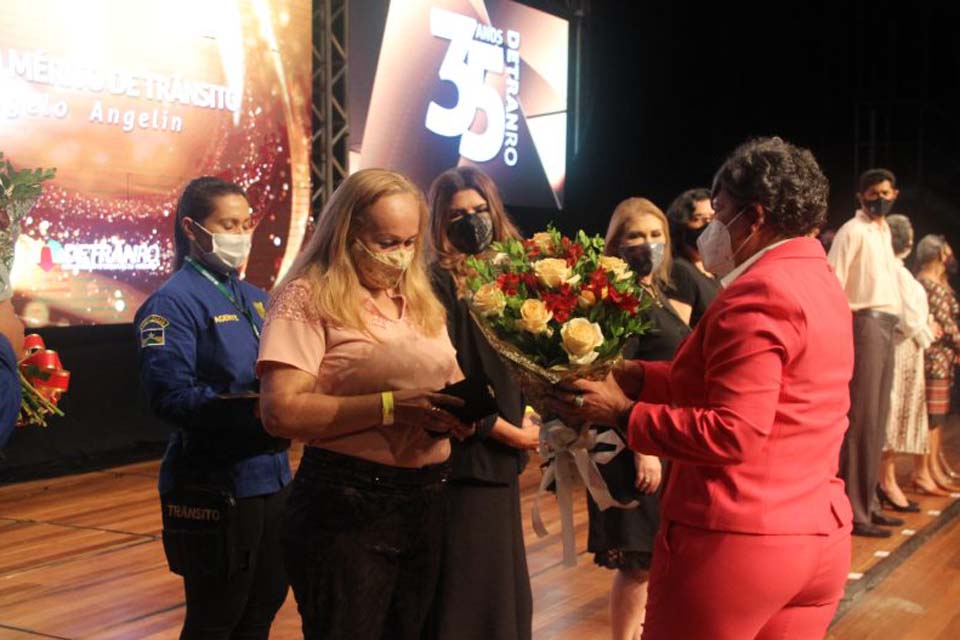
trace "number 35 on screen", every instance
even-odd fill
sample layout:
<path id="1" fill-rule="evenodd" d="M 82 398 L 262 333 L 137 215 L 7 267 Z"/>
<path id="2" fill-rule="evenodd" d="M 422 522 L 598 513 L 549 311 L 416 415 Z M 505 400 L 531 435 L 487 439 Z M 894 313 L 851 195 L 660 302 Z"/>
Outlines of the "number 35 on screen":
<path id="1" fill-rule="evenodd" d="M 461 136 L 459 151 L 460 155 L 474 162 L 485 162 L 494 158 L 503 146 L 505 127 L 505 109 L 503 101 L 496 89 L 485 83 L 486 72 L 504 73 L 504 53 L 502 47 L 473 39 L 478 24 L 475 19 L 440 9 L 433 8 L 430 18 L 431 35 L 449 40 L 450 44 L 437 74 L 441 80 L 453 83 L 458 91 L 458 102 L 449 109 L 431 101 L 427 109 L 425 127 L 435 134 L 448 137 Z M 486 129 L 480 134 L 469 130 L 478 109 L 486 114 Z"/>

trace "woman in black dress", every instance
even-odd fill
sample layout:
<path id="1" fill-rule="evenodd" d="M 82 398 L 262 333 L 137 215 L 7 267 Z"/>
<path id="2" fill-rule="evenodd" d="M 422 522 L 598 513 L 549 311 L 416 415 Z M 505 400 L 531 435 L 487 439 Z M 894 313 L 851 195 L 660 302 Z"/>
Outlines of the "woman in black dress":
<path id="1" fill-rule="evenodd" d="M 634 453 L 625 449 L 600 469 L 612 494 L 620 502 L 638 501 L 640 505 L 631 509 L 610 508 L 602 512 L 588 494 L 589 524 L 588 550 L 593 553 L 597 564 L 616 571 L 610 598 L 610 615 L 613 640 L 634 640 L 641 636 L 647 593 L 647 581 L 654 539 L 659 523 L 658 491 L 662 474 L 659 458 Z M 663 292 L 670 282 L 671 256 L 669 227 L 666 215 L 646 198 L 629 198 L 618 205 L 612 216 L 605 239 L 606 254 L 619 256 L 628 262 L 652 300 L 645 313 L 652 326 L 649 333 L 628 342 L 624 354 L 626 359 L 671 360 L 681 341 L 691 331 Z"/>
<path id="2" fill-rule="evenodd" d="M 448 489 L 448 508 L 442 570 L 434 614 L 436 640 L 527 640 L 531 638 L 532 598 L 522 532 L 518 477 L 528 460 L 527 451 L 538 447 L 539 417 L 525 414 L 523 396 L 499 358 L 473 322 L 463 298 L 466 257 L 483 253 L 495 241 L 521 236 L 506 214 L 495 184 L 482 172 L 469 166 L 448 170 L 435 180 L 430 191 L 431 233 L 436 255 L 432 270 L 435 292 L 446 308 L 449 334 L 465 377 L 483 379 L 493 389 L 500 415 L 486 420 L 473 436 L 462 442 L 452 441 L 451 474 Z"/>
<path id="3" fill-rule="evenodd" d="M 690 327 L 695 327 L 711 302 L 719 292 L 720 282 L 704 269 L 696 242 L 713 217 L 709 189 L 689 189 L 676 198 L 667 211 L 676 254 L 670 273 L 670 284 L 666 294 L 677 303 L 678 312 Z"/>

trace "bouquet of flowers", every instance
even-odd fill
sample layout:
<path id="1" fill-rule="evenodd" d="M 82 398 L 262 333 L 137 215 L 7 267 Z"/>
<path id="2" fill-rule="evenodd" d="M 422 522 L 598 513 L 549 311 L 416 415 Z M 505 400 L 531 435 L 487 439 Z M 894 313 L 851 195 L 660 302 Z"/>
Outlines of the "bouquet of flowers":
<path id="1" fill-rule="evenodd" d="M 4 162 L 2 152 L 0 152 L 0 302 L 9 299 L 13 294 L 10 278 L 15 255 L 15 247 L 20 231 L 21 223 L 42 193 L 42 182 L 54 178 L 55 169 L 25 169 L 17 171 L 9 161 Z"/>
<path id="2" fill-rule="evenodd" d="M 466 282 L 471 311 L 484 334 L 505 360 L 523 388 L 531 405 L 543 415 L 543 399 L 553 385 L 578 378 L 602 379 L 615 366 L 628 339 L 642 334 L 649 328 L 638 313 L 648 305 L 647 295 L 627 263 L 618 257 L 603 255 L 604 241 L 598 236 L 591 237 L 580 231 L 573 240 L 563 236 L 553 227 L 526 240 L 511 239 L 493 244 L 487 255 L 468 258 L 467 266 L 471 275 Z"/>
<path id="3" fill-rule="evenodd" d="M 572 239 L 562 236 L 555 228 L 549 228 L 525 241 L 511 239 L 493 244 L 489 253 L 468 259 L 467 295 L 472 315 L 485 336 L 503 358 L 534 409 L 546 417 L 544 400 L 554 385 L 577 378 L 602 379 L 620 360 L 625 341 L 649 329 L 639 314 L 648 304 L 647 295 L 627 263 L 618 257 L 603 255 L 604 243 L 600 236 L 588 237 L 582 230 Z M 614 506 L 627 509 L 636 503 L 621 504 L 612 497 L 596 464 L 613 455 L 595 450 L 600 441 L 595 430 L 567 426 L 558 420 L 547 420 L 540 433 L 544 473 L 532 513 L 534 529 L 539 537 L 549 535 L 540 516 L 539 497 L 554 490 L 560 509 L 564 564 L 575 567 L 577 555 L 574 536 L 572 487 L 578 476 L 602 510 Z"/>
<path id="4" fill-rule="evenodd" d="M 13 295 L 11 276 L 15 255 L 15 246 L 20 233 L 22 222 L 42 193 L 42 183 L 54 177 L 55 169 L 28 169 L 16 170 L 9 161 L 4 161 L 0 151 L 0 303 L 6 303 Z M 25 338 L 24 352 L 19 366 L 23 400 L 17 426 L 46 426 L 46 415 L 63 415 L 56 405 L 60 395 L 67 390 L 69 383 L 69 373 L 63 369 L 56 351 L 47 350 L 39 335 L 30 335 Z"/>

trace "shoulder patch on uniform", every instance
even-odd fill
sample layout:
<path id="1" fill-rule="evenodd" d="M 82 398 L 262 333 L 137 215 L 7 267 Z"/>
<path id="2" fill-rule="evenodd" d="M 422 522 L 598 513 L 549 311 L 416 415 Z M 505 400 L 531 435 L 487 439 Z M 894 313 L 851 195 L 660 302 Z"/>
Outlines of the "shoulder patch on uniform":
<path id="1" fill-rule="evenodd" d="M 141 348 L 165 346 L 165 328 L 169 325 L 169 321 L 165 318 L 156 314 L 152 314 L 143 320 L 139 325 L 141 345 Z"/>
<path id="2" fill-rule="evenodd" d="M 140 323 L 139 328 L 142 330 L 147 327 L 153 325 L 164 328 L 169 325 L 169 321 L 165 318 L 156 314 L 152 314 L 148 316 Z"/>
<path id="3" fill-rule="evenodd" d="M 265 306 L 263 302 L 259 301 L 253 301 L 253 306 L 259 315 L 261 319 L 265 319 Z"/>

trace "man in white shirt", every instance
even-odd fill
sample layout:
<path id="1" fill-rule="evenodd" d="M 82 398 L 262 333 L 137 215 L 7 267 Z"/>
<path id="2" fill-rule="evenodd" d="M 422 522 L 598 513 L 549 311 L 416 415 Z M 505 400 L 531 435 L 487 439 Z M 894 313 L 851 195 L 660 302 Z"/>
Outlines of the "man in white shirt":
<path id="1" fill-rule="evenodd" d="M 874 537 L 889 537 L 891 532 L 876 525 L 899 526 L 904 521 L 881 514 L 876 494 L 885 429 L 890 408 L 890 396 L 893 379 L 894 332 L 901 314 L 901 301 L 897 282 L 899 266 L 893 252 L 890 229 L 885 219 L 890 212 L 898 194 L 894 173 L 884 169 L 871 169 L 860 177 L 858 198 L 862 208 L 841 227 L 834 238 L 828 257 L 847 296 L 854 318 L 855 366 L 850 388 L 851 396 L 850 423 L 841 452 L 840 471 L 854 514 L 853 534 Z"/>

